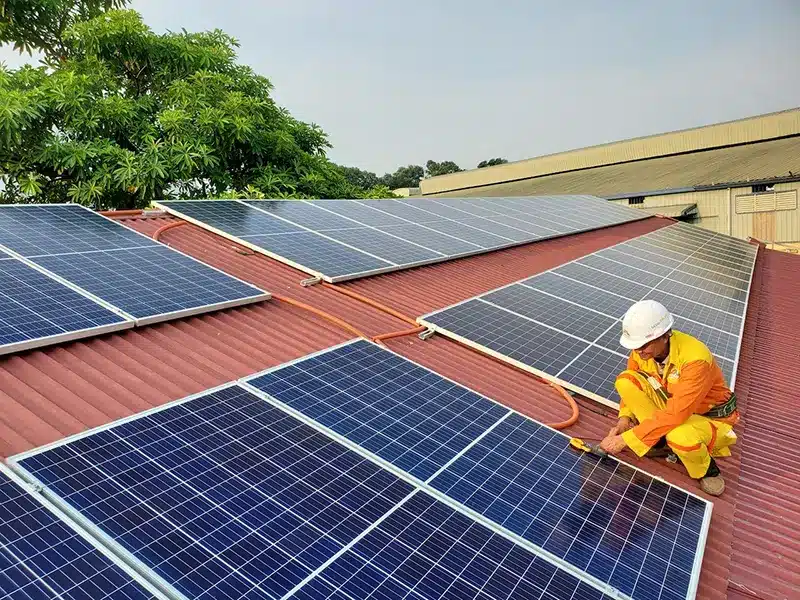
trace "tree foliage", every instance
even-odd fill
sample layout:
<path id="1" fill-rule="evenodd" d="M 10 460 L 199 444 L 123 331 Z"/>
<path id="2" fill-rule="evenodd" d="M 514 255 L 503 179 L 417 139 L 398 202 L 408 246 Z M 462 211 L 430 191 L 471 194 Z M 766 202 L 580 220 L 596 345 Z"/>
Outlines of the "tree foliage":
<path id="1" fill-rule="evenodd" d="M 454 162 L 450 161 L 437 162 L 429 159 L 426 163 L 426 175 L 429 177 L 433 177 L 458 172 L 463 170 Z"/>
<path id="2" fill-rule="evenodd" d="M 493 159 L 484 160 L 477 164 L 477 169 L 488 167 L 504 164 L 508 163 L 508 160 L 503 158 L 491 158 Z"/>
<path id="3" fill-rule="evenodd" d="M 130 0 L 0 0 L 0 44 L 11 43 L 17 51 L 31 53 L 37 50 L 41 51 L 50 59 L 56 60 L 66 57 L 67 48 L 63 41 L 66 30 L 77 23 L 96 17 L 109 10 L 124 7 Z"/>
<path id="4" fill-rule="evenodd" d="M 327 159 L 328 138 L 318 126 L 298 121 L 271 99 L 272 84 L 236 61 L 236 41 L 221 31 L 155 34 L 143 23 L 139 14 L 131 10 L 111 10 L 96 18 L 74 24 L 62 34 L 59 60 L 38 68 L 28 66 L 12 71 L 0 68 L 0 174 L 4 184 L 0 202 L 77 202 L 103 208 L 127 208 L 147 206 L 153 199 L 212 197 L 251 190 L 272 198 L 299 197 L 360 197 L 369 189 L 351 185 L 342 170 Z M 106 2 L 85 3 L 106 6 Z"/>

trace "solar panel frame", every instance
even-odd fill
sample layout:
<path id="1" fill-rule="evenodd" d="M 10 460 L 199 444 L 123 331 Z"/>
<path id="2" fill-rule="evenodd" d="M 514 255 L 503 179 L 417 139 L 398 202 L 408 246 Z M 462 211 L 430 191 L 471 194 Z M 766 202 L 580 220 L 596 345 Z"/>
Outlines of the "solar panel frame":
<path id="1" fill-rule="evenodd" d="M 614 591 L 611 586 L 495 522 L 484 515 L 459 502 L 445 493 L 433 487 L 432 483 L 455 464 L 495 430 L 511 419 L 518 418 L 552 431 L 568 445 L 570 436 L 537 421 L 478 392 L 470 390 L 505 409 L 506 414 L 480 435 L 425 481 L 421 481 L 385 459 L 301 412 L 251 385 L 247 382 L 251 377 L 240 379 L 240 385 L 304 422 L 328 435 L 348 447 L 370 458 L 388 470 L 405 479 L 436 499 L 468 516 L 537 555 L 546 557 L 551 563 L 593 584 L 596 589 L 610 592 L 612 597 L 623 598 L 628 596 Z M 616 462 L 655 481 L 659 481 L 701 502 L 706 507 L 699 534 L 697 548 L 686 598 L 691 600 L 695 597 L 714 504 L 698 495 L 666 482 L 638 467 L 613 457 Z M 354 339 L 266 370 L 273 371 L 351 344 L 366 343 L 377 345 L 373 342 Z M 459 387 L 466 387 L 452 379 L 436 372 L 384 346 L 383 351 L 391 353 Z"/>
<path id="2" fill-rule="evenodd" d="M 63 203 L 61 204 L 33 205 L 44 207 L 69 207 L 85 211 L 93 217 L 124 231 L 126 237 L 143 240 L 141 245 L 134 244 L 129 247 L 121 247 L 112 249 L 83 251 L 70 253 L 40 254 L 27 257 L 0 243 L 0 250 L 19 260 L 62 284 L 67 286 L 131 321 L 136 327 L 218 310 L 222 310 L 271 299 L 271 295 L 252 284 L 204 262 L 186 253 L 156 241 L 143 233 L 126 227 L 109 217 L 94 211 L 90 208 L 79 204 Z M 208 304 L 170 312 L 150 315 L 145 317 L 137 318 L 80 286 L 40 265 L 35 259 L 42 257 L 48 257 L 96 252 L 101 252 L 111 255 L 118 250 L 134 250 L 140 248 L 164 248 L 185 258 L 192 264 L 196 264 L 201 269 L 208 269 L 253 290 L 253 295 L 234 299 L 226 302 Z M 0 211 L 7 207 L 12 207 L 18 205 L 0 205 Z"/>
<path id="3" fill-rule="evenodd" d="M 82 524 L 80 520 L 76 520 L 71 510 L 65 508 L 60 502 L 52 500 L 46 489 L 32 488 L 31 484 L 15 470 L 14 465 L 8 466 L 0 461 L 0 473 L 21 489 L 31 500 L 39 505 L 57 521 L 72 531 L 87 544 L 113 565 L 130 577 L 132 581 L 157 600 L 172 600 L 176 597 L 165 588 L 158 587 L 113 551 L 113 549 L 103 544 L 96 534 L 94 526 L 90 523 Z M 63 597 L 44 581 L 42 586 L 53 592 L 53 599 Z M 28 567 L 28 573 L 35 576 L 35 581 L 42 581 L 40 575 Z M 0 541 L 0 548 L 4 547 L 2 541 Z"/>
<path id="4" fill-rule="evenodd" d="M 66 330 L 61 333 L 27 339 L 0 345 L 0 355 L 23 351 L 58 343 L 62 343 L 113 332 L 120 331 L 134 327 L 135 322 L 122 311 L 69 282 L 60 280 L 34 263 L 29 263 L 8 254 L 0 259 L 3 264 L 16 264 L 30 270 L 51 283 L 55 286 L 59 286 L 95 305 L 100 309 L 104 309 L 111 315 L 118 317 L 119 321 L 97 326 L 70 330 Z M 34 314 L 38 313 L 26 305 L 20 305 Z M 49 300 L 57 301 L 51 296 L 47 296 Z M 4 296 L 5 292 L 0 292 L 0 296 Z M 43 319 L 47 319 L 38 315 Z"/>
<path id="5" fill-rule="evenodd" d="M 400 235 L 394 236 L 441 255 L 425 260 L 397 263 L 390 258 L 335 239 L 324 232 L 304 227 L 286 217 L 272 213 L 273 217 L 377 260 L 384 261 L 386 265 L 353 272 L 332 274 L 312 265 L 303 264 L 298 260 L 266 249 L 254 242 L 226 232 L 182 211 L 180 203 L 197 202 L 216 202 L 215 200 L 191 201 L 164 201 L 154 203 L 158 208 L 255 251 L 266 255 L 329 283 L 334 283 L 467 257 L 535 242 L 650 218 L 650 215 L 632 209 L 627 213 L 617 209 L 610 211 L 603 221 L 577 221 L 577 225 L 554 228 L 549 224 L 535 222 L 535 212 L 528 213 L 529 225 L 553 231 L 547 235 L 539 235 L 506 223 L 492 221 L 490 216 L 472 215 L 463 210 L 466 219 L 479 219 L 486 222 L 490 229 L 480 229 L 477 224 L 467 225 L 456 220 L 431 213 L 416 205 L 415 199 L 389 200 L 292 200 L 286 201 L 264 200 L 236 200 L 241 204 L 260 210 L 259 202 L 292 202 L 312 204 L 341 218 L 353 221 L 355 227 L 359 226 L 392 236 L 391 225 L 415 224 L 434 233 L 434 237 L 446 236 L 454 239 L 462 245 L 469 244 L 475 248 L 446 254 L 439 249 L 424 245 L 421 239 L 407 240 Z M 348 212 L 341 203 L 351 203 L 355 206 L 367 207 L 376 213 L 375 220 L 370 223 L 358 220 L 357 215 Z M 582 204 L 580 208 L 593 203 L 603 207 L 601 199 L 589 196 L 576 196 Z M 490 231 L 492 226 L 498 231 L 518 230 L 519 235 L 512 239 Z M 545 205 L 557 207 L 561 197 L 545 197 Z M 469 229 L 476 233 L 471 237 L 458 234 Z M 523 211 L 516 205 L 510 209 L 525 217 Z M 484 236 L 484 243 L 476 242 L 474 238 Z M 413 213 L 424 215 L 415 222 Z M 538 196 L 521 201 L 539 201 Z M 563 220 L 571 221 L 564 213 Z M 330 208 L 325 207 L 325 203 L 332 203 Z M 487 203 L 497 201 L 486 199 Z"/>
<path id="6" fill-rule="evenodd" d="M 596 279 L 611 281 L 620 280 L 620 283 L 632 288 L 642 288 L 648 290 L 645 295 L 634 298 L 633 292 L 627 294 L 633 302 L 642 298 L 657 296 L 662 285 L 666 284 L 672 287 L 688 286 L 696 296 L 713 297 L 717 294 L 668 279 L 673 274 L 684 274 L 680 269 L 681 263 L 665 276 L 656 276 L 623 263 L 611 262 L 627 272 L 620 275 L 612 270 L 603 270 L 602 261 L 610 262 L 616 260 L 608 257 L 609 251 L 633 241 L 646 242 L 652 236 L 657 234 L 673 236 L 679 236 L 683 230 L 694 226 L 677 223 L 599 250 L 531 276 L 519 280 L 418 317 L 417 322 L 431 331 L 450 337 L 503 361 L 552 381 L 598 402 L 614 408 L 618 408 L 618 402 L 593 392 L 559 376 L 573 370 L 571 363 L 560 369 L 557 373 L 549 372 L 491 348 L 484 343 L 478 342 L 459 332 L 448 330 L 446 326 L 439 325 L 431 319 L 435 316 L 457 308 L 469 302 L 479 300 L 512 286 L 524 285 L 529 281 L 550 273 L 563 276 L 586 285 L 592 285 L 582 279 L 570 277 L 567 272 L 577 264 L 593 272 Z M 758 247 L 752 253 L 750 265 L 750 278 L 747 282 L 747 290 L 743 301 L 728 298 L 728 302 L 737 307 L 737 312 L 721 311 L 710 305 L 684 300 L 714 313 L 719 312 L 720 317 L 738 319 L 738 334 L 728 328 L 719 330 L 727 333 L 737 335 L 737 345 L 736 356 L 730 369 L 726 359 L 724 367 L 726 375 L 730 374 L 729 385 L 733 390 L 736 377 L 753 276 L 758 255 Z M 610 349 L 599 341 L 609 335 L 610 329 L 596 340 L 586 340 L 585 351 L 593 347 L 627 358 L 626 354 Z M 703 254 L 698 254 L 707 242 L 701 242 L 697 247 L 686 254 L 685 261 Z M 650 276 L 652 284 L 640 284 L 639 273 Z M 597 283 L 597 288 L 621 296 L 626 296 L 621 292 L 616 292 Z M 733 239 L 730 243 L 748 244 L 746 242 Z M 721 234 L 712 233 L 710 237 L 703 239 L 713 239 Z M 583 353 L 579 353 L 572 361 L 579 360 Z M 729 286 L 740 294 L 741 290 L 737 287 Z M 533 323 L 548 324 L 543 321 L 534 320 Z M 701 325 L 710 325 L 704 321 L 696 321 Z M 672 227 L 680 227 L 675 232 L 669 231 Z M 562 333 L 567 333 L 561 329 L 555 329 Z M 675 314 L 681 316 L 680 311 Z"/>

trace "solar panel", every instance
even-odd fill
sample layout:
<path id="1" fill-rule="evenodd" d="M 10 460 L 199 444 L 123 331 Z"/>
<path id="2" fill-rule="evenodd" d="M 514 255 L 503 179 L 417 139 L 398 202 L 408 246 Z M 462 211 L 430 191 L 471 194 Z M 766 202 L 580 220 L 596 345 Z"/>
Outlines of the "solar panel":
<path id="1" fill-rule="evenodd" d="M 19 479 L 4 466 L 0 464 L 0 598 L 11 600 L 50 599 L 80 600 L 106 598 L 110 600 L 141 600 L 163 597 L 125 567 L 113 561 L 92 543 L 87 535 L 60 517 L 49 503 L 27 492 Z"/>
<path id="2" fill-rule="evenodd" d="M 131 327 L 131 322 L 78 292 L 58 282 L 18 260 L 0 251 L 0 355 L 57 342 L 105 333 Z"/>
<path id="3" fill-rule="evenodd" d="M 427 480 L 484 432 L 508 413 L 507 409 L 369 342 L 361 341 L 347 344 L 246 379 L 249 385 L 318 422 L 423 481 Z"/>
<path id="4" fill-rule="evenodd" d="M 80 289 L 105 303 L 139 325 L 262 300 L 270 297 L 261 290 L 155 241 L 80 205 L 0 205 L 0 246 L 27 264 L 39 266 L 59 281 Z M 84 322 L 98 319 L 98 309 L 86 304 L 86 312 L 79 315 L 65 308 L 57 314 L 60 319 L 72 323 L 80 317 Z M 50 283 L 52 290 L 57 288 L 56 284 Z"/>
<path id="5" fill-rule="evenodd" d="M 516 414 L 505 420 L 432 481 L 431 485 L 471 509 L 630 597 L 680 600 L 693 596 L 692 579 L 704 545 L 703 532 L 710 514 L 705 501 L 617 461 L 600 461 L 588 454 L 575 452 L 564 435 Z"/>
<path id="6" fill-rule="evenodd" d="M 330 282 L 341 281 L 470 255 L 553 237 L 648 218 L 642 211 L 619 206 L 591 196 L 556 196 L 525 198 L 333 200 L 168 201 L 157 203 L 158 207 L 189 221 Z"/>
<path id="7" fill-rule="evenodd" d="M 749 290 L 757 249 L 749 243 L 677 223 L 575 260 L 540 274 L 421 317 L 418 321 L 431 329 L 461 340 L 520 367 L 557 381 L 573 390 L 610 405 L 616 405 L 619 399 L 613 384 L 617 374 L 626 367 L 627 352 L 619 344 L 620 321 L 626 310 L 636 301 L 647 298 L 661 301 L 676 317 L 675 328 L 695 336 L 707 344 L 733 388 Z"/>
<path id="8" fill-rule="evenodd" d="M 241 304 L 243 299 L 263 299 L 263 291 L 164 246 L 155 246 L 133 249 L 123 249 L 112 252 L 102 252 L 38 257 L 35 262 L 51 272 L 118 307 L 138 320 L 139 325 L 156 320 L 163 320 L 179 314 L 183 316 L 195 312 L 203 312 L 209 309 Z"/>
<path id="9" fill-rule="evenodd" d="M 611 600 L 609 596 L 576 577 L 423 492 L 418 492 L 380 524 L 294 595 L 297 600 L 350 599 L 374 598 L 420 600 L 461 600 L 477 598 L 481 600 L 534 599 Z"/>
<path id="10" fill-rule="evenodd" d="M 8 204 L 0 206 L 0 244 L 24 257 L 117 249 L 156 245 L 150 239 L 78 205 L 53 205 Z"/>
<path id="11" fill-rule="evenodd" d="M 365 458 L 234 384 L 15 461 L 23 468 L 170 585 L 189 598 L 281 598 L 332 557 L 411 492 L 412 486 Z"/>
<path id="12" fill-rule="evenodd" d="M 357 340 L 281 366 L 243 381 L 273 402 L 284 405 L 413 476 L 423 489 L 444 494 L 444 499 L 483 516 L 489 523 L 530 543 L 533 551 L 543 550 L 555 560 L 564 561 L 578 573 L 585 572 L 601 584 L 612 586 L 630 598 L 693 598 L 711 510 L 707 502 L 613 459 L 603 460 L 572 449 L 567 436 L 503 407 L 470 433 L 473 442 L 449 447 L 431 475 L 417 473 L 419 459 L 405 462 L 397 459 L 397 451 L 408 451 L 409 432 L 422 429 L 438 442 L 426 447 L 433 454 L 445 439 L 457 437 L 456 429 L 444 429 L 435 423 L 422 427 L 428 421 L 414 414 L 439 415 L 443 406 L 471 421 L 471 414 L 490 415 L 481 396 L 377 345 Z M 335 563 L 319 577 L 325 581 L 306 589 L 324 597 L 355 576 L 349 586 L 365 585 L 357 574 L 364 569 L 375 590 L 384 584 L 397 591 L 397 581 L 374 572 L 367 542 L 372 534 L 356 545 L 367 560 L 343 559 L 340 571 Z M 392 557 L 411 556 L 427 536 L 420 533 L 419 543 L 391 550 Z M 385 548 L 386 536 L 374 535 L 374 544 Z M 424 508 L 408 509 L 414 518 L 426 512 Z M 440 557 L 445 550 L 435 543 L 430 550 Z M 416 521 L 406 518 L 401 520 L 410 528 Z M 373 444 L 379 426 L 381 442 Z M 436 505 L 437 514 L 451 509 Z M 399 517 L 396 510 L 385 522 Z M 617 371 L 604 369 L 603 376 Z"/>
<path id="13" fill-rule="evenodd" d="M 225 386 L 11 460 L 16 469 L 80 515 L 121 548 L 125 555 L 185 596 L 195 598 L 334 598 L 499 599 L 533 598 L 601 600 L 616 598 L 673 600 L 694 597 L 711 509 L 710 504 L 611 458 L 605 460 L 569 449 L 568 438 L 372 343 L 359 340 L 292 362 L 245 382 Z M 336 393 L 321 381 L 355 392 L 359 384 L 372 390 L 360 403 L 338 404 L 353 421 L 374 425 L 381 411 L 389 417 L 380 431 L 391 443 L 408 442 L 410 432 L 429 431 L 438 448 L 448 447 L 437 433 L 466 420 L 467 425 L 449 432 L 470 442 L 449 448 L 425 482 L 411 473 L 420 462 L 397 463 L 362 436 L 335 430 L 345 419 L 333 409 L 306 412 L 309 407 L 326 405 Z M 440 420 L 443 406 L 453 413 Z M 266 392 L 251 386 L 260 379 Z"/>

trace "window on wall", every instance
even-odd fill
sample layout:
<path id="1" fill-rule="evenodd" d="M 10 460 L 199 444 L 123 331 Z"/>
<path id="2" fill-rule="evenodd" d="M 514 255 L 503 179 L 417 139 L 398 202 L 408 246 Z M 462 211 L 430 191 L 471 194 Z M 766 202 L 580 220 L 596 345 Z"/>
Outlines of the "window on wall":
<path id="1" fill-rule="evenodd" d="M 644 204 L 644 196 L 639 196 L 635 197 L 631 197 L 627 199 L 628 203 L 628 205 L 640 205 Z"/>
<path id="2" fill-rule="evenodd" d="M 751 187 L 751 193 L 759 193 L 770 192 L 774 191 L 774 185 L 762 184 L 758 184 Z"/>

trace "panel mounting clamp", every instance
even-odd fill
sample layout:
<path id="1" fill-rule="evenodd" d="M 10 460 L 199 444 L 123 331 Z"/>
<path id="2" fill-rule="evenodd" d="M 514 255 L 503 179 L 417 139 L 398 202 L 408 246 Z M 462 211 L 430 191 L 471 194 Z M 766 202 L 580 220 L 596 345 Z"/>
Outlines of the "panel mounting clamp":
<path id="1" fill-rule="evenodd" d="M 434 335 L 435 331 L 429 328 L 424 331 L 419 333 L 418 335 L 419 339 L 423 340 L 423 341 L 428 339 Z"/>
<path id="2" fill-rule="evenodd" d="M 308 287 L 321 283 L 322 279 L 318 276 L 310 278 L 302 280 L 301 279 L 300 285 L 303 287 Z"/>

